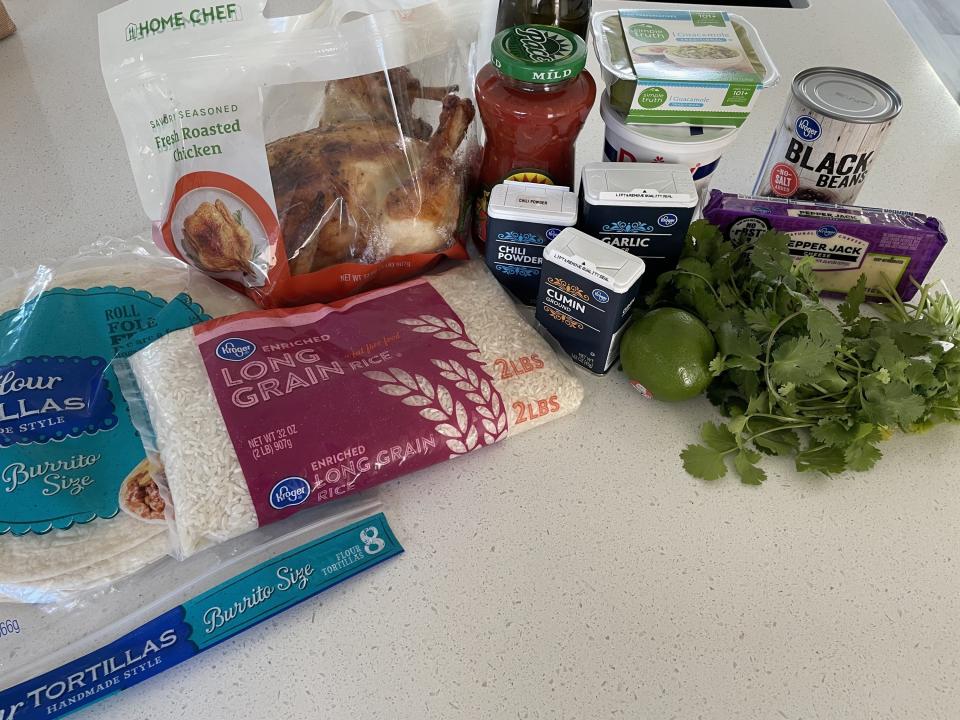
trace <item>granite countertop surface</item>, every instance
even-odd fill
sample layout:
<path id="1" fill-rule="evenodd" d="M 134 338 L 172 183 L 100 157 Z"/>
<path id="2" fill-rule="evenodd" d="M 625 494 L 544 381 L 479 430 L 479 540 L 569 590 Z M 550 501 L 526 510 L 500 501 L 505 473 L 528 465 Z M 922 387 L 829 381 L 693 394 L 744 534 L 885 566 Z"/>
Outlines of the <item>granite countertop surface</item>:
<path id="1" fill-rule="evenodd" d="M 714 412 L 704 399 L 677 405 L 643 401 L 617 372 L 603 378 L 583 377 L 588 395 L 579 413 L 491 449 L 391 482 L 380 490 L 388 517 L 407 552 L 157 677 L 78 714 L 76 718 L 241 720 L 265 718 L 465 719 L 606 718 L 948 718 L 960 707 L 960 491 L 960 429 L 945 427 L 917 437 L 891 439 L 876 470 L 833 477 L 799 476 L 787 462 L 767 461 L 770 478 L 762 488 L 742 487 L 733 477 L 707 484 L 684 475 L 677 454 Z M 24 268 L 65 256 L 102 235 L 150 234 L 99 69 L 96 13 L 114 2 L 6 0 L 20 31 L 0 44 L 0 221 L 1 265 Z M 943 219 L 948 232 L 960 226 L 956 170 L 960 155 L 960 111 L 883 0 L 812 0 L 808 10 L 736 9 L 756 25 L 784 80 L 766 91 L 723 159 L 713 187 L 749 193 L 796 72 L 819 64 L 855 67 L 881 77 L 902 92 L 904 104 L 858 200 L 862 204 L 925 212 Z M 596 108 L 578 145 L 579 162 L 601 160 L 603 127 Z M 949 244 L 932 274 L 953 283 L 960 275 L 960 253 Z M 43 623 L 43 615 L 25 614 L 24 624 Z M 616 8 L 618 3 L 597 2 L 594 9 Z"/>

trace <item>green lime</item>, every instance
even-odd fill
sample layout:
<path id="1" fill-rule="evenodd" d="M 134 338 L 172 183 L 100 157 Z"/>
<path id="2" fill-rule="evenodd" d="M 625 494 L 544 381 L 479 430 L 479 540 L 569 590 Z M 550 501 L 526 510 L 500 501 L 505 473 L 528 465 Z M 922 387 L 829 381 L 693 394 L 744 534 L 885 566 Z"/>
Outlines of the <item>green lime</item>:
<path id="1" fill-rule="evenodd" d="M 692 314 L 676 308 L 661 308 L 649 312 L 630 326 L 622 338 L 620 353 L 623 369 L 638 390 L 657 399 L 669 401 L 685 400 L 703 393 L 713 378 L 708 366 L 716 353 L 716 344 L 708 328 Z"/>

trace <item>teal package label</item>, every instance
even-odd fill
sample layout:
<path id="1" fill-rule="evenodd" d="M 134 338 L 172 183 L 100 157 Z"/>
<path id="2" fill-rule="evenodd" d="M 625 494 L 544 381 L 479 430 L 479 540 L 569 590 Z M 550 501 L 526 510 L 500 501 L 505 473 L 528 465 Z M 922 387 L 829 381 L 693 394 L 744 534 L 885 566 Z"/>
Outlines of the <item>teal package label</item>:
<path id="1" fill-rule="evenodd" d="M 384 515 L 380 512 L 264 562 L 143 624 L 110 644 L 48 672 L 0 692 L 0 720 L 49 720 L 63 716 L 154 676 L 376 564 L 403 552 Z"/>
<path id="2" fill-rule="evenodd" d="M 5 339 L 0 351 L 0 533 L 42 533 L 101 518 L 112 518 L 120 511 L 120 488 L 124 480 L 144 459 L 144 450 L 125 403 L 111 362 L 117 357 L 126 357 L 163 335 L 210 318 L 185 292 L 169 301 L 129 287 L 100 287 L 87 289 L 53 288 L 0 316 L 0 337 Z"/>

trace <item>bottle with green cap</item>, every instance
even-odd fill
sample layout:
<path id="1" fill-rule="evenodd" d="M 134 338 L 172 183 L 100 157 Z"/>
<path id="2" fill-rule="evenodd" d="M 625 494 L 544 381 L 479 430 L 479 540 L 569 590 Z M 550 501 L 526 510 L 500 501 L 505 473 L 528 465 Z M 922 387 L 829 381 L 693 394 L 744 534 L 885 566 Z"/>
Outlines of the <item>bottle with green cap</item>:
<path id="1" fill-rule="evenodd" d="M 520 25 L 498 32 L 492 43 L 491 62 L 481 69 L 476 78 L 475 95 L 485 134 L 485 139 L 475 217 L 475 236 L 482 245 L 486 239 L 486 208 L 490 190 L 500 183 L 513 181 L 530 182 L 572 187 L 574 178 L 574 144 L 595 100 L 596 84 L 585 68 L 587 51 L 584 40 L 568 30 L 546 25 Z"/>

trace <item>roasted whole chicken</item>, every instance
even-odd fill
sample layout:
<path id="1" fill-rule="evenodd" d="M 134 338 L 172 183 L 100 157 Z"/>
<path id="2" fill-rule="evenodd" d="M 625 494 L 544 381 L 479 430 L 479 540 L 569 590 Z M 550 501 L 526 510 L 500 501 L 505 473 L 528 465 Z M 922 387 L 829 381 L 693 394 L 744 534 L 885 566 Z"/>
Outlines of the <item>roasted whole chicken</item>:
<path id="1" fill-rule="evenodd" d="M 199 269 L 210 272 L 225 272 L 234 271 L 248 274 L 250 270 L 250 263 L 254 250 L 253 240 L 249 232 L 221 200 L 217 199 L 214 203 L 202 202 L 193 213 L 185 219 L 183 227 L 183 243 L 187 252 Z"/>
<path id="2" fill-rule="evenodd" d="M 318 127 L 267 144 L 267 153 L 278 213 L 292 274 L 303 274 L 344 262 L 374 263 L 392 256 L 436 252 L 453 245 L 463 200 L 462 176 L 455 155 L 474 117 L 474 105 L 443 88 L 422 88 L 405 67 L 390 71 L 328 83 L 325 92 L 325 110 Z M 414 100 L 442 97 L 442 107 L 436 131 L 411 112 Z"/>

